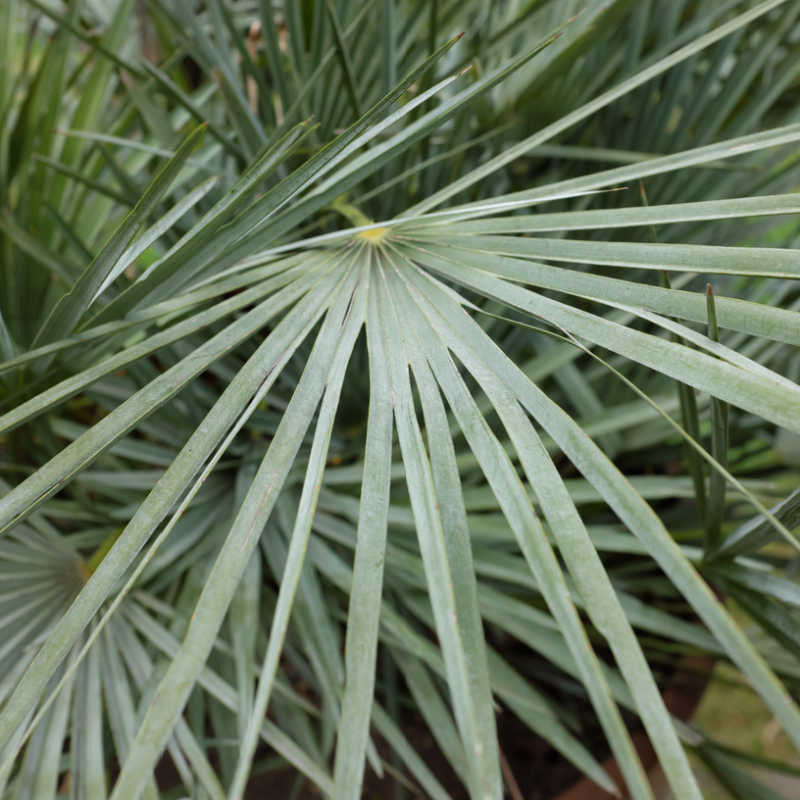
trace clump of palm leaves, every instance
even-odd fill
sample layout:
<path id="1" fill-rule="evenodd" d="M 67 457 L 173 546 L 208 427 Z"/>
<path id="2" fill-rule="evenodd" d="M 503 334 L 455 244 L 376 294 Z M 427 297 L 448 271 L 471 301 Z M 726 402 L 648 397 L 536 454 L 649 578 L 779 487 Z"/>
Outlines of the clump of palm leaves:
<path id="1" fill-rule="evenodd" d="M 367 772 L 394 782 L 399 796 L 498 798 L 517 781 L 499 743 L 511 715 L 600 786 L 616 793 L 594 733 L 601 732 L 632 798 L 653 796 L 629 732 L 635 719 L 645 728 L 677 798 L 701 797 L 688 753 L 706 762 L 737 797 L 769 796 L 715 735 L 670 718 L 660 691 L 685 656 L 701 653 L 731 662 L 799 745 L 796 553 L 800 308 L 797 212 L 798 3 L 658 0 L 479 2 L 179 0 L 51 3 L 7 0 L 0 11 L 0 403 L 3 495 L 0 504 L 0 795 L 17 798 L 244 797 L 249 784 L 292 767 L 296 780 L 334 798 L 359 798 Z M 436 746 L 418 747 L 421 726 Z"/>

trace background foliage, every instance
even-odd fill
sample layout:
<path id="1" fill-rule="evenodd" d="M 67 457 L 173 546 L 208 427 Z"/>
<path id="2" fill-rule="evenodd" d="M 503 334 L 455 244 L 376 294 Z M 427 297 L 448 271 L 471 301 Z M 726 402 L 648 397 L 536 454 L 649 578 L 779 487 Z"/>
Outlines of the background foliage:
<path id="1" fill-rule="evenodd" d="M 669 717 L 660 691 L 696 655 L 721 660 L 759 695 L 796 747 L 800 742 L 796 569 L 800 448 L 797 144 L 799 3 L 661 0 L 350 2 L 7 0 L 0 9 L 0 471 L 0 794 L 15 798 L 242 797 L 256 786 L 313 786 L 327 796 L 354 798 L 391 783 L 397 796 L 489 798 L 514 790 L 551 791 L 540 741 L 608 791 L 619 791 L 600 763 L 610 750 L 632 798 L 653 796 L 629 732 L 642 724 L 678 798 L 700 797 L 687 752 L 704 761 L 736 797 L 772 797 L 715 736 Z"/>

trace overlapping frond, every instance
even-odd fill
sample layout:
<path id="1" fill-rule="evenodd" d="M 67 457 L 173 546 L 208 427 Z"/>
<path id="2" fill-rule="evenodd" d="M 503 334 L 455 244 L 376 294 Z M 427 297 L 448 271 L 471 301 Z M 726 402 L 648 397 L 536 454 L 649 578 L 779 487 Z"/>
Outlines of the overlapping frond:
<path id="1" fill-rule="evenodd" d="M 123 40 L 139 12 L 125 0 L 107 14 L 72 3 L 61 13 L 32 1 L 7 4 L 5 52 L 15 52 L 28 14 L 48 26 L 52 38 L 0 84 L 1 160 L 0 435 L 12 473 L 0 499 L 0 787 L 12 797 L 51 798 L 68 789 L 85 798 L 159 797 L 166 758 L 192 797 L 242 798 L 255 773 L 287 765 L 329 797 L 358 798 L 367 774 L 395 776 L 444 799 L 459 782 L 471 798 L 501 797 L 505 780 L 497 708 L 504 708 L 605 790 L 617 791 L 562 697 L 577 694 L 591 711 L 633 798 L 653 796 L 629 730 L 630 713 L 641 720 L 677 797 L 702 797 L 687 751 L 737 776 L 721 749 L 673 722 L 662 698 L 660 665 L 671 653 L 707 652 L 736 666 L 799 748 L 797 587 L 763 557 L 762 546 L 779 539 L 785 563 L 796 557 L 797 503 L 790 469 L 764 479 L 748 475 L 758 438 L 777 429 L 800 435 L 799 325 L 794 152 L 800 127 L 779 105 L 798 73 L 787 47 L 798 15 L 796 4 L 767 0 L 737 14 L 721 3 L 672 4 L 665 24 L 656 25 L 645 4 L 589 2 L 581 15 L 575 3 L 432 3 L 429 18 L 400 1 L 358 10 L 345 3 L 154 2 L 145 25 L 164 52 L 145 62 Z M 402 721 L 408 699 L 454 775 L 440 775 Z M 754 642 L 718 596 L 722 589 L 779 645 Z M 766 99 L 750 91 L 769 74 L 778 81 Z M 566 693 L 549 697 L 541 666 Z M 617 25 L 625 27 L 625 47 L 611 45 Z"/>

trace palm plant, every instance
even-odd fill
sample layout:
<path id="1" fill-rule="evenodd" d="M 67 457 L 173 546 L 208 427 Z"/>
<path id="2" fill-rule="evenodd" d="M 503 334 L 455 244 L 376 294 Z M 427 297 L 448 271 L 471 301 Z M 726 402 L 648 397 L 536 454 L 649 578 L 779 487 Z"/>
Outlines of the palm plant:
<path id="1" fill-rule="evenodd" d="M 456 792 L 415 747 L 403 719 L 425 726 L 470 798 L 502 796 L 501 705 L 603 788 L 617 793 L 568 698 L 578 695 L 591 710 L 633 798 L 653 796 L 626 723 L 638 716 L 679 798 L 701 797 L 687 752 L 702 758 L 742 797 L 753 781 L 714 737 L 670 718 L 658 685 L 683 653 L 707 652 L 734 665 L 799 746 L 797 587 L 790 577 L 798 545 L 796 473 L 769 439 L 800 433 L 797 213 L 794 37 L 800 6 L 794 2 L 448 2 L 376 4 L 152 0 L 144 16 L 132 0 L 52 6 L 14 0 L 3 7 L 0 155 L 2 261 L 0 315 L 4 495 L 0 501 L 0 667 L 0 785 L 9 797 L 243 797 L 254 774 L 287 765 L 329 797 L 360 797 L 366 768 L 438 799 Z M 760 636 L 732 617 L 720 591 L 746 609 Z"/>

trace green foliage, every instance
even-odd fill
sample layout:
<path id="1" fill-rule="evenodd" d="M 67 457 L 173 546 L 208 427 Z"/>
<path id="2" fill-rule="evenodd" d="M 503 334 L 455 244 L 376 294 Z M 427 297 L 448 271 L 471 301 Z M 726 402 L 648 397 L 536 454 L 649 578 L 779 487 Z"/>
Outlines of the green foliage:
<path id="1" fill-rule="evenodd" d="M 629 729 L 641 723 L 678 798 L 701 797 L 687 752 L 707 762 L 737 797 L 760 790 L 740 756 L 668 714 L 661 692 L 689 655 L 729 661 L 800 747 L 797 551 L 797 462 L 781 443 L 800 433 L 797 149 L 800 6 L 795 2 L 543 0 L 484 2 L 177 0 L 49 3 L 7 0 L 0 9 L 0 594 L 0 796 L 12 798 L 243 798 L 265 775 L 344 800 L 393 783 L 398 796 L 500 798 L 510 778 L 502 753 L 510 716 L 609 792 L 620 791 L 600 764 L 610 749 L 632 798 L 653 797 Z M 730 614 L 730 601 L 748 614 L 759 637 Z"/>

